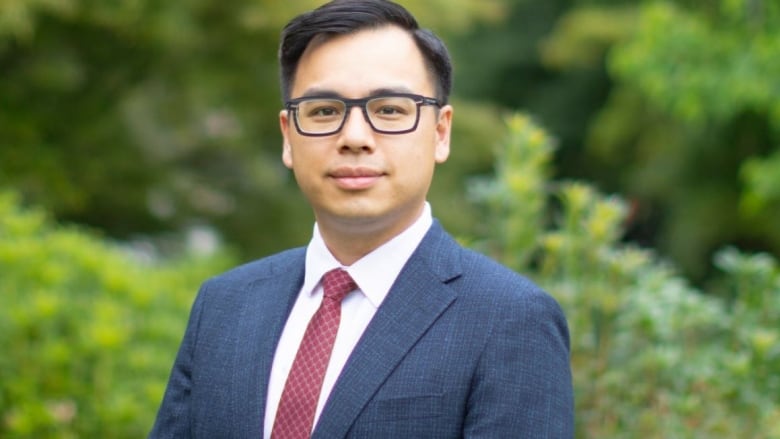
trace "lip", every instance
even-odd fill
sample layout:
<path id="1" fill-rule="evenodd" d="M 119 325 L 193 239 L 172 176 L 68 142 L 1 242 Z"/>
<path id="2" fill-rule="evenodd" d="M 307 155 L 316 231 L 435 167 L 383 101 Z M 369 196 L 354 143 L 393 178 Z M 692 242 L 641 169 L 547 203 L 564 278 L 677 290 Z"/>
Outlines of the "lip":
<path id="1" fill-rule="evenodd" d="M 365 190 L 375 185 L 386 173 L 376 169 L 364 167 L 338 167 L 328 173 L 329 177 L 334 180 L 339 188 L 347 190 Z"/>

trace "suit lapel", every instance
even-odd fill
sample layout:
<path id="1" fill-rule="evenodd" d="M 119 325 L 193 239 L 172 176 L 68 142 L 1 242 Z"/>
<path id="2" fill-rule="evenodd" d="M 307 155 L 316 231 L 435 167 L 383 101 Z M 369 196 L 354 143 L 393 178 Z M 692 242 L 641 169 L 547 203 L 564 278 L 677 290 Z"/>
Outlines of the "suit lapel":
<path id="1" fill-rule="evenodd" d="M 238 432 L 262 432 L 266 402 L 269 376 L 276 347 L 288 315 L 303 282 L 304 268 L 304 252 L 300 251 L 285 261 L 281 261 L 269 270 L 268 274 L 249 285 L 245 293 L 251 296 L 234 324 L 238 333 L 236 339 L 242 341 L 236 345 L 232 382 L 234 387 L 233 393 L 239 403 L 234 406 L 233 427 Z"/>
<path id="2" fill-rule="evenodd" d="M 418 340 L 456 298 L 455 294 L 445 283 L 460 274 L 457 244 L 435 223 L 404 268 L 349 358 L 324 408 L 312 437 L 344 437 L 359 413 Z"/>

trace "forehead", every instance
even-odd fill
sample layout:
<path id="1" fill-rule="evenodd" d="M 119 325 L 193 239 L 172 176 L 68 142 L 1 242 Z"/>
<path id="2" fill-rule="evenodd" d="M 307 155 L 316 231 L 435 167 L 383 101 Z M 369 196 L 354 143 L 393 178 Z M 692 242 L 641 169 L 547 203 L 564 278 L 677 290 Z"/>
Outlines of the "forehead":
<path id="1" fill-rule="evenodd" d="M 422 54 L 409 33 L 393 25 L 378 28 L 362 30 L 352 33 L 312 42 L 299 61 L 292 88 L 292 97 L 299 97 L 315 91 L 319 92 L 324 91 L 332 92 L 348 97 L 362 97 L 370 94 L 372 90 L 387 89 L 396 89 L 420 94 L 431 95 L 433 88 L 432 81 Z"/>

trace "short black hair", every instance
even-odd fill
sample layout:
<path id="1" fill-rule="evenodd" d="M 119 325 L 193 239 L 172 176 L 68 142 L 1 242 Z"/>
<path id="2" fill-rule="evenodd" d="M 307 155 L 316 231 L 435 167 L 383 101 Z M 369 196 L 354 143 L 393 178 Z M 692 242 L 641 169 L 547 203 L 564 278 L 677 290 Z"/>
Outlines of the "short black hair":
<path id="1" fill-rule="evenodd" d="M 409 32 L 423 56 L 436 88 L 436 98 L 443 104 L 448 102 L 452 86 L 452 62 L 446 46 L 432 31 L 420 28 L 414 16 L 401 6 L 389 0 L 333 0 L 316 9 L 302 14 L 291 20 L 282 31 L 279 53 L 281 91 L 283 100 L 290 99 L 291 88 L 301 56 L 315 37 L 326 40 L 334 36 L 349 34 L 360 30 L 376 28 L 389 25 L 397 26 Z"/>

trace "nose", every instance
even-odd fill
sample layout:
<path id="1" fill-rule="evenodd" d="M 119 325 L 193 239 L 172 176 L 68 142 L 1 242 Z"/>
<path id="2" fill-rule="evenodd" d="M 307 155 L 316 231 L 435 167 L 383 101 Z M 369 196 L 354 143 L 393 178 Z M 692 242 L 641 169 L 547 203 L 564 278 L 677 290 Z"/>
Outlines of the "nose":
<path id="1" fill-rule="evenodd" d="M 349 109 L 340 133 L 340 141 L 342 149 L 357 151 L 371 151 L 374 147 L 374 141 L 373 130 L 366 118 L 361 106 L 354 106 Z"/>

